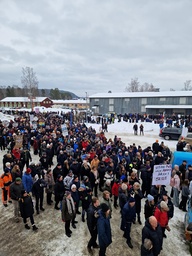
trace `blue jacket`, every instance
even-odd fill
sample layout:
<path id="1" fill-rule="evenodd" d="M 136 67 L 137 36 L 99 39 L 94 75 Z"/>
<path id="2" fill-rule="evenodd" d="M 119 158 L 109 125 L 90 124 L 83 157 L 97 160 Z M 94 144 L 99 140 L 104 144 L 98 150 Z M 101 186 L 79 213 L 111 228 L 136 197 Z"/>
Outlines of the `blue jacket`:
<path id="1" fill-rule="evenodd" d="M 22 181 L 24 188 L 26 191 L 28 193 L 32 191 L 33 181 L 31 174 L 24 173 L 23 178 L 22 176 Z"/>
<path id="2" fill-rule="evenodd" d="M 130 207 L 129 200 L 124 206 L 122 210 L 122 214 L 121 229 L 122 230 L 124 231 L 127 223 L 131 223 L 135 220 L 136 216 L 136 211 L 135 204 L 132 208 L 131 205 Z"/>
<path id="3" fill-rule="evenodd" d="M 104 214 L 101 210 L 98 211 L 99 217 L 97 221 L 98 238 L 99 243 L 100 247 L 108 247 L 112 242 L 111 230 L 109 216 L 107 219 Z"/>

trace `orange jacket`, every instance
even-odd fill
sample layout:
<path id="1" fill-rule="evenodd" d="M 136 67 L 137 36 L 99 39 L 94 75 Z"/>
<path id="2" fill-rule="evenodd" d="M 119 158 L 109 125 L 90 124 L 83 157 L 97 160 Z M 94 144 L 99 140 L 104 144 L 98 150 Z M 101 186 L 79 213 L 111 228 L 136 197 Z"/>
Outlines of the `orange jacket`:
<path id="1" fill-rule="evenodd" d="M 8 190 L 8 187 L 11 185 L 12 181 L 12 176 L 10 172 L 9 173 L 5 173 L 1 175 L 0 180 L 0 188 L 6 188 L 4 189 Z"/>

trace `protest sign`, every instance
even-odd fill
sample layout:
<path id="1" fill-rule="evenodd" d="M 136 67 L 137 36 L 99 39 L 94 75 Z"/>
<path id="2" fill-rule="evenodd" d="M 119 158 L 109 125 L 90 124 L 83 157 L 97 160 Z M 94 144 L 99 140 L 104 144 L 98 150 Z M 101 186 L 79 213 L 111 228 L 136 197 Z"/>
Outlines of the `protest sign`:
<path id="1" fill-rule="evenodd" d="M 14 148 L 16 149 L 17 148 L 22 148 L 23 146 L 23 135 L 17 135 L 15 138 L 15 144 Z"/>
<path id="2" fill-rule="evenodd" d="M 152 181 L 152 185 L 169 185 L 170 183 L 172 169 L 172 165 L 168 164 L 169 165 L 154 165 L 153 177 Z"/>

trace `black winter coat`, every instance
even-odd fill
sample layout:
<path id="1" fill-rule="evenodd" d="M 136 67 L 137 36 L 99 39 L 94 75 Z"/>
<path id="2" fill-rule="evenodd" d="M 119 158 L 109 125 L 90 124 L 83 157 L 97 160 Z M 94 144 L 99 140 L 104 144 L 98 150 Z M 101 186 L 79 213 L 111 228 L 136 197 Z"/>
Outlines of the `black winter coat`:
<path id="1" fill-rule="evenodd" d="M 138 192 L 136 193 L 133 189 L 132 187 L 129 191 L 129 195 L 134 194 L 135 201 L 135 205 L 136 213 L 140 213 L 141 211 L 141 200 L 143 197 L 143 195 L 140 189 L 136 191 Z"/>
<path id="2" fill-rule="evenodd" d="M 97 220 L 99 215 L 98 214 L 98 208 L 94 207 L 94 205 L 90 204 L 90 205 L 87 212 L 87 225 L 90 232 L 92 234 L 93 231 L 97 230 Z"/>
<path id="3" fill-rule="evenodd" d="M 20 211 L 22 219 L 23 218 L 27 218 L 34 214 L 34 212 L 33 203 L 30 195 L 26 195 L 28 196 L 22 197 L 19 201 Z"/>
<path id="4" fill-rule="evenodd" d="M 19 199 L 20 197 L 21 199 L 21 192 L 23 188 L 24 188 L 22 183 L 18 184 L 16 184 L 15 182 L 11 184 L 10 187 L 10 191 L 11 199 L 14 200 L 18 201 Z"/>
<path id="5" fill-rule="evenodd" d="M 58 201 L 62 201 L 65 191 L 65 190 L 64 186 L 63 181 L 57 181 L 55 184 L 54 188 L 55 198 L 56 202 L 58 199 Z"/>
<path id="6" fill-rule="evenodd" d="M 124 192 L 123 192 L 121 188 L 119 188 L 119 205 L 121 209 L 122 210 L 128 199 L 128 198 Z"/>
<path id="7" fill-rule="evenodd" d="M 153 205 L 149 204 L 149 201 L 147 200 L 145 201 L 144 210 L 145 220 L 149 218 L 149 217 L 153 215 L 155 207 L 155 205 Z"/>
<path id="8" fill-rule="evenodd" d="M 162 250 L 163 238 L 162 229 L 159 224 L 157 226 L 155 230 L 152 228 L 149 222 L 149 220 L 146 220 L 145 225 L 142 230 L 142 244 L 144 243 L 144 239 L 146 238 L 151 240 L 153 245 L 152 251 L 153 251 L 154 256 L 158 256 L 159 255 L 161 250 Z"/>
<path id="9" fill-rule="evenodd" d="M 35 197 L 39 197 L 43 196 L 44 192 L 44 188 L 46 187 L 46 184 L 44 180 L 43 179 L 39 179 L 33 184 L 32 189 L 32 193 Z"/>

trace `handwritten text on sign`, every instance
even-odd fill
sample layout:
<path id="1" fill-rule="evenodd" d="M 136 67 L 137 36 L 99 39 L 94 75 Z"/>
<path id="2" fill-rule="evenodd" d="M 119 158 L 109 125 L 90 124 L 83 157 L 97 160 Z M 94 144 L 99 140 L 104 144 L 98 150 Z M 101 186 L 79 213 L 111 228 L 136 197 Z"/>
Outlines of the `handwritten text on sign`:
<path id="1" fill-rule="evenodd" d="M 170 183 L 171 174 L 172 170 L 172 166 L 170 165 L 155 165 L 154 168 L 153 176 L 152 185 L 169 185 Z"/>

